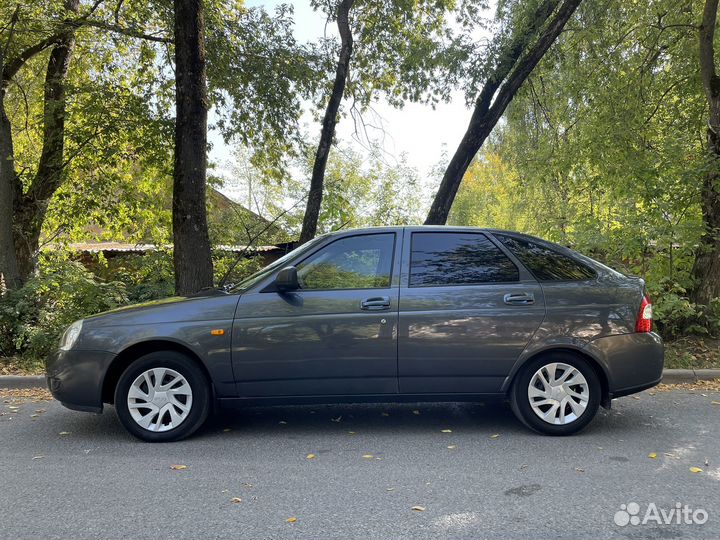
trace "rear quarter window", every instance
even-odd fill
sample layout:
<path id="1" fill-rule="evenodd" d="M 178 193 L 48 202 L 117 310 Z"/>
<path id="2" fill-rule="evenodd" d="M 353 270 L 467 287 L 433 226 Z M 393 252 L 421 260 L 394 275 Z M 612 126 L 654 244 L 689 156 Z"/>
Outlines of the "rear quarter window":
<path id="1" fill-rule="evenodd" d="M 531 241 L 498 234 L 493 235 L 514 255 L 518 258 L 539 281 L 578 281 L 594 279 L 598 276 L 594 270 L 577 260 Z"/>

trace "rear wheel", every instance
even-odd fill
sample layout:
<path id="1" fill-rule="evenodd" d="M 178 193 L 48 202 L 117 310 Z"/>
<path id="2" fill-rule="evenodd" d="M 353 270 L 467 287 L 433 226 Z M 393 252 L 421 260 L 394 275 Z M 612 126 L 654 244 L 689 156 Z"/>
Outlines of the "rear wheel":
<path id="1" fill-rule="evenodd" d="M 557 352 L 544 355 L 527 363 L 515 379 L 510 398 L 513 411 L 522 422 L 532 429 L 541 433 L 551 435 L 570 435 L 578 432 L 587 426 L 595 416 L 600 404 L 602 388 L 596 372 L 586 359 L 566 352 Z"/>
<path id="2" fill-rule="evenodd" d="M 173 351 L 157 351 L 143 356 L 132 363 L 123 373 L 118 382 L 115 393 L 115 406 L 119 419 L 127 430 L 140 439 L 151 442 L 167 442 L 180 440 L 192 434 L 203 424 L 209 414 L 211 394 L 209 382 L 203 371 L 192 359 L 181 353 Z"/>

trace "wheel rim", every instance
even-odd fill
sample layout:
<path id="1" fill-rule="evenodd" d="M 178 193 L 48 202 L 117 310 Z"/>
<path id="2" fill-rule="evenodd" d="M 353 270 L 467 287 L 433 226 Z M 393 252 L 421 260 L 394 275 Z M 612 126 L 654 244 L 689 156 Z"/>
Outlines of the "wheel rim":
<path id="1" fill-rule="evenodd" d="M 186 378 L 175 370 L 167 368 L 157 367 L 146 371 L 139 375 L 130 386 L 127 398 L 127 403 L 130 414 L 137 424 L 148 431 L 157 432 L 163 432 L 177 427 L 189 416 L 192 406 L 192 390 Z"/>
<path id="2" fill-rule="evenodd" d="M 589 386 L 586 379 L 578 369 L 568 364 L 562 363 L 550 363 L 537 370 L 531 379 L 528 388 L 528 394 L 529 402 L 534 413 L 545 422 L 556 425 L 567 425 L 577 420 L 586 410 L 589 400 Z"/>

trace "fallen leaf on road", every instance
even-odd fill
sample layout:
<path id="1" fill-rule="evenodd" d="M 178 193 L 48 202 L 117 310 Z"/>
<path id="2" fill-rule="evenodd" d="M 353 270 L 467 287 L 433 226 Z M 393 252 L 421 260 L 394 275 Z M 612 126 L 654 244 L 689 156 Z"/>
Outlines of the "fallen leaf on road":
<path id="1" fill-rule="evenodd" d="M 170 466 L 171 471 L 172 470 L 185 470 L 189 467 L 187 465 L 179 464 L 174 464 Z"/>
<path id="2" fill-rule="evenodd" d="M 526 464 L 522 464 L 520 467 L 521 470 L 524 469 L 528 468 L 528 465 Z"/>
<path id="3" fill-rule="evenodd" d="M 390 488 L 386 488 L 386 491 L 394 491 L 395 488 L 393 487 L 388 487 Z"/>
<path id="4" fill-rule="evenodd" d="M 632 398 L 636 400 L 640 400 L 640 397 L 636 396 L 631 396 Z"/>
<path id="5" fill-rule="evenodd" d="M 371 454 L 365 454 L 361 456 L 363 457 L 361 458 L 368 459 L 372 459 L 375 457 Z"/>
<path id="6" fill-rule="evenodd" d="M 706 467 L 709 466 L 709 459 L 707 458 L 705 458 L 704 464 Z"/>
<path id="7" fill-rule="evenodd" d="M 59 433 L 60 436 L 65 436 L 70 435 L 70 432 L 64 431 L 60 432 Z"/>
<path id="8" fill-rule="evenodd" d="M 585 469 L 584 468 L 576 467 L 575 470 L 576 472 L 581 473 L 585 472 Z"/>
<path id="9" fill-rule="evenodd" d="M 290 517 L 286 519 L 286 522 L 291 523 L 295 523 L 297 520 L 297 518 L 295 517 Z"/>
<path id="10" fill-rule="evenodd" d="M 457 448 L 457 445 L 448 445 L 447 448 L 452 450 Z"/>
<path id="11" fill-rule="evenodd" d="M 231 500 L 232 503 L 238 503 L 242 502 L 242 499 L 239 497 L 233 497 Z"/>
<path id="12" fill-rule="evenodd" d="M 648 458 L 655 459 L 657 458 L 657 454 L 654 452 L 649 454 L 648 453 Z"/>
<path id="13" fill-rule="evenodd" d="M 411 510 L 419 512 L 423 512 L 427 509 L 425 507 L 417 505 L 412 507 Z"/>
<path id="14" fill-rule="evenodd" d="M 690 472 L 697 473 L 703 472 L 702 471 L 702 469 L 698 467 L 690 467 Z"/>
<path id="15" fill-rule="evenodd" d="M 497 434 L 494 434 L 490 435 L 491 440 L 492 439 L 495 439 L 499 437 L 501 435 Z"/>
<path id="16" fill-rule="evenodd" d="M 348 431 L 348 434 L 353 435 L 354 435 L 357 433 L 353 431 Z"/>
<path id="17" fill-rule="evenodd" d="M 452 430 L 450 429 L 444 429 L 440 431 L 443 433 L 452 433 Z"/>
<path id="18" fill-rule="evenodd" d="M 309 459 L 313 459 L 317 456 L 315 454 L 311 453 L 309 454 L 307 454 L 306 459 L 311 460 Z"/>
<path id="19" fill-rule="evenodd" d="M 720 405 L 720 401 L 711 401 L 711 404 L 714 405 Z"/>
<path id="20" fill-rule="evenodd" d="M 32 460 L 37 460 L 42 459 L 45 457 L 42 455 L 37 455 L 32 458 Z"/>

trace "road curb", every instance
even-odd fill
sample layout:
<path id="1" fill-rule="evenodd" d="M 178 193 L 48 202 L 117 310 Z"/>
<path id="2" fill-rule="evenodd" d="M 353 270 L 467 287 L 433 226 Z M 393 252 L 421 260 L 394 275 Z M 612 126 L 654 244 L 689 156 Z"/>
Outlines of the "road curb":
<path id="1" fill-rule="evenodd" d="M 45 376 L 24 376 L 6 375 L 4 376 L 0 376 L 0 389 L 19 389 L 41 387 L 46 387 L 46 381 Z"/>
<path id="2" fill-rule="evenodd" d="M 693 383 L 702 380 L 709 380 L 720 379 L 720 369 L 665 369 L 663 373 L 662 383 L 668 384 Z M 0 377 L 0 389 L 16 389 L 42 387 L 46 387 L 46 380 L 44 376 L 24 376 L 6 375 Z"/>
<path id="3" fill-rule="evenodd" d="M 662 383 L 669 384 L 688 383 L 692 383 L 703 380 L 712 380 L 720 378 L 720 369 L 668 369 L 663 371 Z"/>

